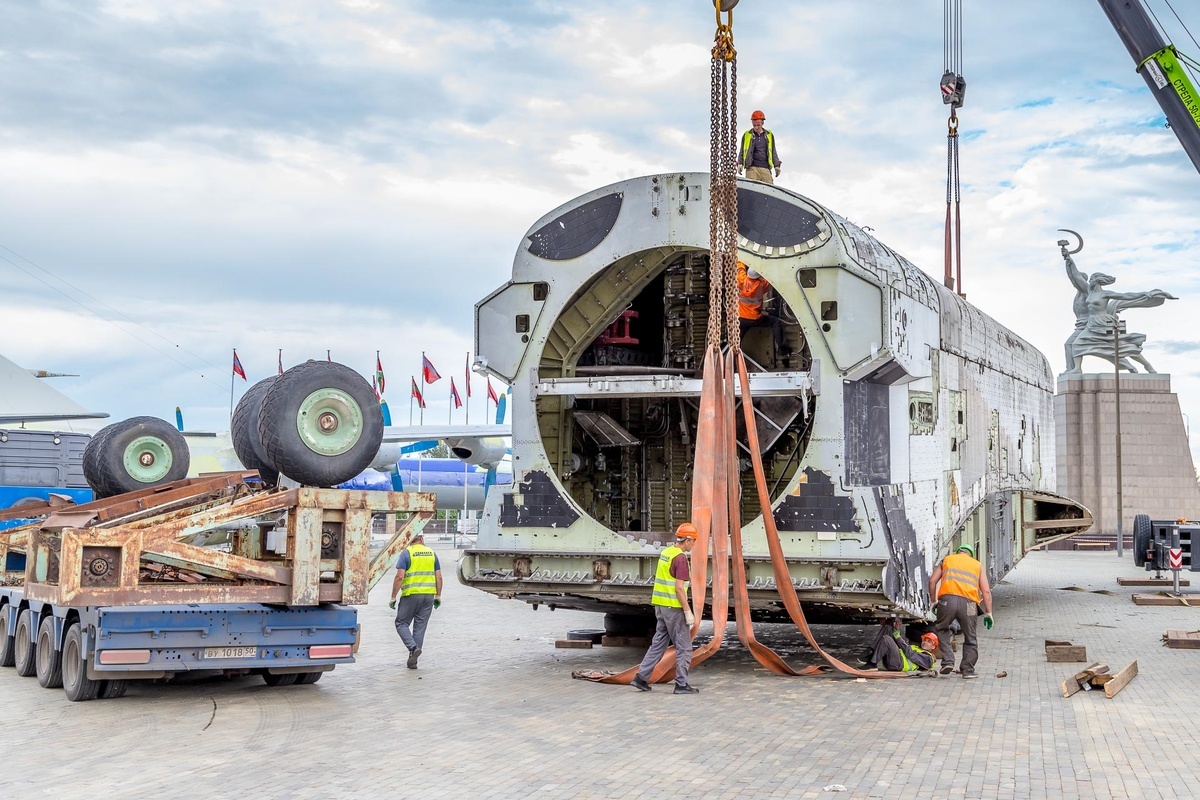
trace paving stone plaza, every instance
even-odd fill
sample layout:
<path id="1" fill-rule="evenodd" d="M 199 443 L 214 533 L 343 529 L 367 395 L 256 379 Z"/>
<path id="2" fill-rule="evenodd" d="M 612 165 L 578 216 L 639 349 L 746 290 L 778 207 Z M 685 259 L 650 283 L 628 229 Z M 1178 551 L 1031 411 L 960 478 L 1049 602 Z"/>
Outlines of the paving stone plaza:
<path id="1" fill-rule="evenodd" d="M 981 632 L 980 680 L 965 681 L 956 676 L 863 682 L 839 677 L 783 678 L 764 672 L 738 644 L 731 623 L 727 637 L 734 644 L 692 673 L 699 696 L 674 696 L 666 686 L 647 693 L 571 680 L 573 668 L 624 668 L 642 656 L 629 649 L 557 650 L 552 643 L 572 628 L 600 627 L 600 615 L 531 608 L 465 588 L 448 574 L 443 607 L 434 614 L 419 670 L 409 670 L 386 603 L 389 575 L 361 611 L 363 640 L 357 664 L 339 668 L 314 685 L 270 689 L 258 677 L 192 681 L 182 685 L 132 684 L 124 699 L 74 704 L 7 669 L 0 676 L 1 797 L 574 798 L 780 797 L 799 798 L 1174 798 L 1200 795 L 1200 774 L 1192 746 L 1200 737 L 1195 695 L 1200 682 L 1200 650 L 1169 650 L 1159 642 L 1164 631 L 1200 629 L 1200 607 L 1136 607 L 1129 597 L 1136 589 L 1116 586 L 1116 577 L 1145 575 L 1110 551 L 1032 553 L 995 590 L 996 628 Z M 1045 663 L 1044 639 L 1072 641 L 1117 670 L 1136 658 L 1141 674 L 1111 700 L 1099 691 L 1061 698 L 1060 682 L 1084 665 Z M 873 630 L 818 626 L 818 634 L 837 656 L 857 657 Z M 793 628 L 763 624 L 757 634 L 800 665 L 814 658 Z M 442 549 L 443 566 L 449 574 L 454 552 Z"/>

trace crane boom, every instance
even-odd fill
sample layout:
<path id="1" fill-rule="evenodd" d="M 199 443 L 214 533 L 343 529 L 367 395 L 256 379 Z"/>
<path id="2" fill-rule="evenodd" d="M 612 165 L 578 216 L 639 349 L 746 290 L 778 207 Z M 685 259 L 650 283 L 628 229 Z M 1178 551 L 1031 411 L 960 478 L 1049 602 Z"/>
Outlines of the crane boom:
<path id="1" fill-rule="evenodd" d="M 1137 65 L 1152 94 L 1164 111 L 1170 125 L 1196 169 L 1200 172 L 1200 97 L 1177 58 L 1173 47 L 1165 42 L 1148 16 L 1140 0 L 1099 0 L 1100 5 Z"/>

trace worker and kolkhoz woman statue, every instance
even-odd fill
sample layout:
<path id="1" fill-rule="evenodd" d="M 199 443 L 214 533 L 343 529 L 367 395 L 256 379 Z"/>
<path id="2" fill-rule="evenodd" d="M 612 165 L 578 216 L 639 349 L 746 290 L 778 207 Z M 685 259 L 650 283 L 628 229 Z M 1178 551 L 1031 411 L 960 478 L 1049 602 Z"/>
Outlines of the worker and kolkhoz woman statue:
<path id="1" fill-rule="evenodd" d="M 1145 292 L 1120 293 L 1104 288 L 1115 282 L 1115 277 L 1098 272 L 1087 275 L 1078 269 L 1071 256 L 1081 251 L 1083 246 L 1082 237 L 1074 231 L 1060 229 L 1077 237 L 1079 244 L 1073 249 L 1068 249 L 1070 242 L 1065 239 L 1058 241 L 1068 277 L 1078 292 L 1072 304 L 1076 319 L 1075 330 L 1065 343 L 1067 373 L 1081 373 L 1083 357 L 1091 355 L 1114 363 L 1116 367 L 1131 372 L 1137 371 L 1130 360 L 1140 363 L 1149 374 L 1157 372 L 1141 353 L 1146 338 L 1145 334 L 1118 332 L 1115 344 L 1113 328 L 1117 324 L 1117 315 L 1125 309 L 1161 306 L 1167 299 L 1178 299 L 1164 291 L 1156 289 Z"/>

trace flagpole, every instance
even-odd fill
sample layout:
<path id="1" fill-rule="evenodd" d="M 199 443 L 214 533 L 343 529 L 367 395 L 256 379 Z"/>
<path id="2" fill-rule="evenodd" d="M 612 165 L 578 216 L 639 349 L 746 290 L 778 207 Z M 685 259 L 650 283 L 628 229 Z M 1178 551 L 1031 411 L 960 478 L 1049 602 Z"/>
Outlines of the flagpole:
<path id="1" fill-rule="evenodd" d="M 412 426 L 413 414 L 413 404 L 414 398 L 413 394 L 410 389 L 410 406 L 409 425 Z M 414 382 L 415 385 L 415 379 Z"/>
<path id="2" fill-rule="evenodd" d="M 232 422 L 233 408 L 234 384 L 235 374 L 231 367 L 230 405 L 230 422 Z M 236 348 L 233 348 L 233 356 L 236 360 Z"/>

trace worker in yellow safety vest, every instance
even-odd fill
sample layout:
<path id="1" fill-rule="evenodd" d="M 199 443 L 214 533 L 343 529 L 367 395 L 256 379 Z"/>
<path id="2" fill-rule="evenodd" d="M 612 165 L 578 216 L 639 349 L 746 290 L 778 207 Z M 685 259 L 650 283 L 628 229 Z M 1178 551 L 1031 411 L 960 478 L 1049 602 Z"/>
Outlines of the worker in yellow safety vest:
<path id="1" fill-rule="evenodd" d="M 418 660 L 421 655 L 426 629 L 433 610 L 440 607 L 443 583 L 439 560 L 435 552 L 424 544 L 424 535 L 419 533 L 402 553 L 397 563 L 389 607 L 398 610 L 394 626 L 410 654 L 405 665 L 410 669 L 416 669 Z M 397 608 L 397 593 L 399 593 L 399 605 Z"/>
<path id="2" fill-rule="evenodd" d="M 751 116 L 752 129 L 744 132 L 742 137 L 739 158 L 739 173 L 744 169 L 747 178 L 773 184 L 772 169 L 776 178 L 780 175 L 781 163 L 776 149 L 775 138 L 771 131 L 765 129 L 765 114 L 760 110 L 755 110 Z"/>
<path id="3" fill-rule="evenodd" d="M 650 691 L 651 687 L 648 679 L 669 645 L 674 645 L 676 652 L 675 694 L 699 694 L 698 690 L 689 685 L 688 678 L 692 652 L 692 630 L 695 620 L 687 595 L 690 581 L 690 569 L 689 554 L 696 540 L 698 532 L 694 524 L 688 522 L 680 525 L 676 532 L 676 543 L 664 549 L 658 559 L 651 602 L 657 621 L 656 630 L 650 646 L 631 685 L 642 691 Z"/>
<path id="4" fill-rule="evenodd" d="M 984 626 L 990 630 L 993 625 L 991 589 L 986 575 L 971 546 L 962 544 L 954 553 L 947 555 L 931 576 L 929 582 L 930 597 L 935 598 L 936 621 L 935 628 L 940 640 L 941 674 L 948 674 L 954 671 L 954 654 L 951 644 L 950 625 L 957 620 L 964 637 L 963 652 L 959 669 L 964 679 L 977 678 L 975 671 L 978 654 L 976 631 L 976 618 L 981 604 L 984 615 Z"/>

